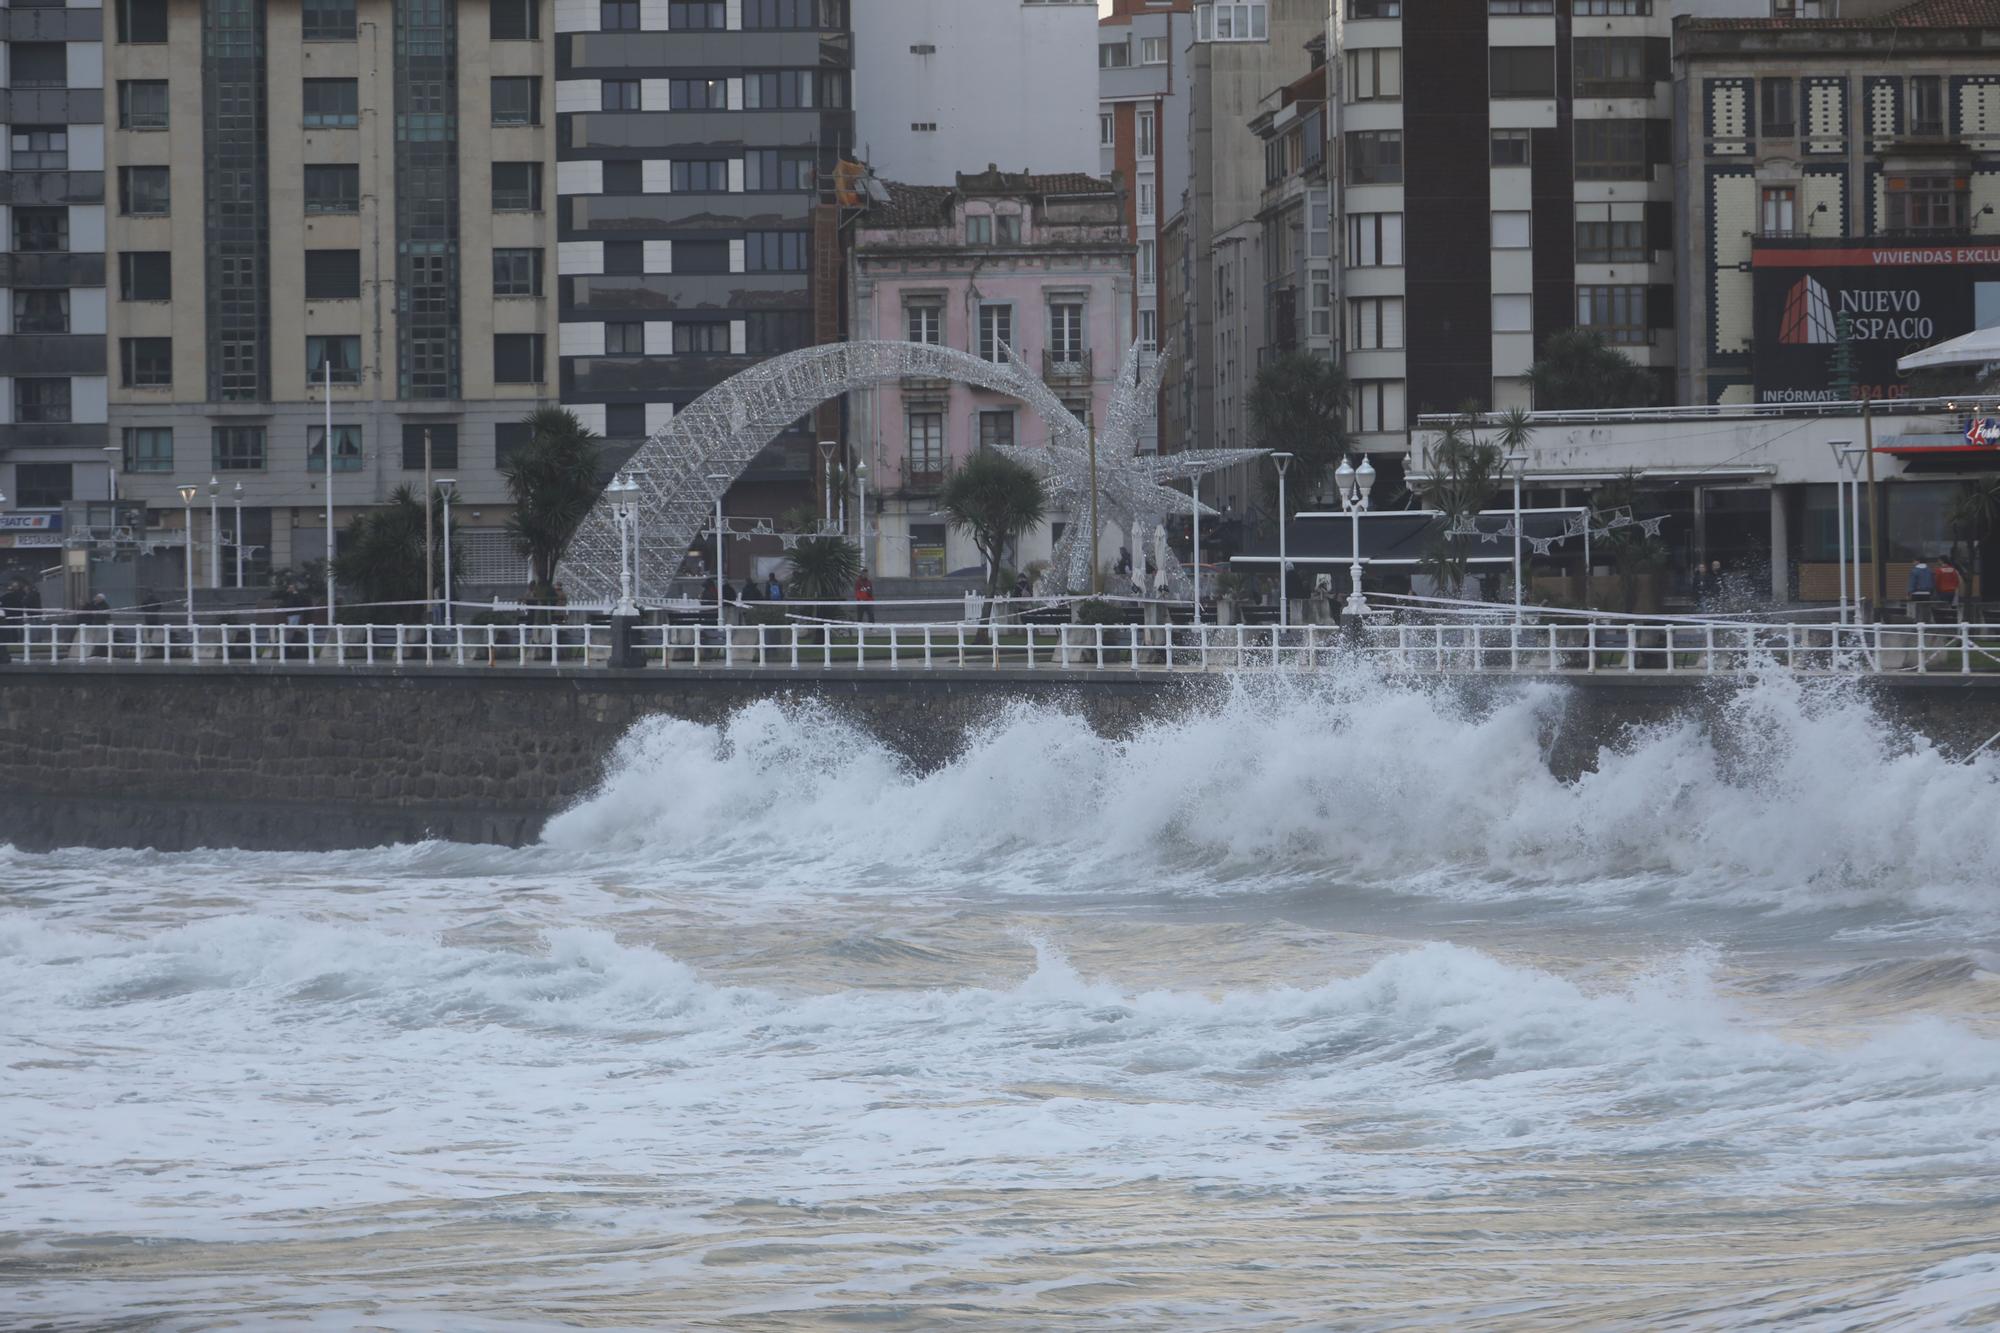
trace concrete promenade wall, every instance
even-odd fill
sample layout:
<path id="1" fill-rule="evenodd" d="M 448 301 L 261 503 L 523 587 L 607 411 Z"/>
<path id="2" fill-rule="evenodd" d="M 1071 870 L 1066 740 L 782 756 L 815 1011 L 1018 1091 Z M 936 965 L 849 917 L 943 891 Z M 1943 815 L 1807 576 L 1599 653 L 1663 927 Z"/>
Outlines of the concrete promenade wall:
<path id="1" fill-rule="evenodd" d="M 1124 672 L 980 671 L 907 672 L 696 670 L 641 673 L 565 669 L 477 670 L 265 666 L 240 668 L 66 665 L 0 668 L 0 840 L 31 850 L 63 845 L 331 849 L 430 838 L 516 844 L 534 840 L 546 818 L 595 788 L 617 740 L 643 716 L 665 715 L 714 724 L 749 702 L 772 695 L 821 702 L 852 718 L 923 770 L 949 761 L 970 731 L 1020 701 L 1065 705 L 1106 736 L 1213 701 L 1230 687 L 1226 677 Z M 1583 770 L 1626 728 L 1694 711 L 1711 716 L 1726 683 L 1613 673 L 1569 678 L 1560 720 L 1546 737 L 1551 767 L 1565 775 Z M 1981 677 L 1880 678 L 1871 686 L 1885 715 L 1962 754 L 2000 730 L 2000 679 Z M 1509 677 L 1462 678 L 1450 688 L 1481 693 L 1523 688 Z"/>

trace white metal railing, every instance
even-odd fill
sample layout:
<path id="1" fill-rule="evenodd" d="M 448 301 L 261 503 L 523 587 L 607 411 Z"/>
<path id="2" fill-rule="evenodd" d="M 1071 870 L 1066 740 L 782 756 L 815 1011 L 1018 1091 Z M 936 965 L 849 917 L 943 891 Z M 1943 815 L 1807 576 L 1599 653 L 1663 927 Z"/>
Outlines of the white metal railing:
<path id="1" fill-rule="evenodd" d="M 1856 625 L 1638 620 L 1439 622 L 1375 617 L 1357 631 L 1330 625 L 1052 624 L 791 622 L 718 626 L 711 622 L 635 626 L 627 662 L 615 663 L 616 635 L 609 624 L 480 624 L 292 625 L 265 623 L 10 623 L 0 628 L 0 647 L 13 662 L 91 664 L 170 663 L 217 666 L 293 663 L 317 667 L 362 666 L 485 668 L 626 666 L 654 670 L 691 666 L 780 670 L 835 669 L 899 671 L 949 668 L 1178 671 L 1315 670 L 1357 653 L 1395 671 L 1429 673 L 1630 673 L 1710 675 L 1777 669 L 1817 673 L 2000 673 L 2000 625 Z"/>

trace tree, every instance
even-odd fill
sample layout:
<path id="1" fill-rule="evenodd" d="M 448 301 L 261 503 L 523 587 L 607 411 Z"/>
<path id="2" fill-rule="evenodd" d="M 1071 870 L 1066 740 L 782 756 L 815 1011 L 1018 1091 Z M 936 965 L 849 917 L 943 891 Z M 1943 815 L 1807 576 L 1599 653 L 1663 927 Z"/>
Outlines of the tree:
<path id="1" fill-rule="evenodd" d="M 788 583 L 788 594 L 793 600 L 814 601 L 846 601 L 851 597 L 861 566 L 861 553 L 854 544 L 839 535 L 823 535 L 799 539 L 790 556 L 791 573 Z"/>
<path id="2" fill-rule="evenodd" d="M 1607 558 L 1618 581 L 1624 613 L 1630 614 L 1636 611 L 1641 578 L 1667 565 L 1669 553 L 1665 540 L 1647 533 L 1634 514 L 1635 522 L 1610 529 L 1594 537 L 1594 556 L 1600 553 Z M 1631 509 L 1638 504 L 1638 474 L 1629 469 L 1624 475 L 1600 488 L 1593 497 L 1592 526 L 1599 526 L 1596 516 L 1621 509 Z"/>
<path id="3" fill-rule="evenodd" d="M 411 487 L 401 486 L 394 491 L 388 503 L 360 514 L 349 523 L 343 543 L 346 549 L 335 558 L 336 579 L 353 590 L 360 603 L 421 603 L 425 593 L 424 550 L 425 528 L 423 505 Z M 431 554 L 434 580 L 443 581 L 441 498 L 433 497 L 434 523 L 439 524 L 439 534 Z M 422 606 L 396 607 L 392 613 L 369 611 L 368 619 L 422 620 Z M 454 575 L 462 565 L 462 546 L 453 547 Z"/>
<path id="4" fill-rule="evenodd" d="M 1428 480 L 1424 487 L 1429 507 L 1440 514 L 1440 524 L 1422 564 L 1448 597 L 1459 597 L 1469 570 L 1466 540 L 1448 535 L 1451 530 L 1471 524 L 1488 504 L 1503 468 L 1502 451 L 1496 444 L 1477 438 L 1471 414 L 1449 420 L 1432 446 L 1427 460 Z"/>
<path id="5" fill-rule="evenodd" d="M 1601 335 L 1573 328 L 1557 332 L 1544 341 L 1540 358 L 1528 368 L 1536 409 L 1548 411 L 1635 408 L 1650 406 L 1654 398 L 1654 382 L 1649 373 L 1610 347 Z"/>
<path id="6" fill-rule="evenodd" d="M 1995 539 L 2000 536 L 2000 478 L 1991 477 L 1965 483 L 1951 501 L 1947 514 L 1947 520 L 1955 542 L 1964 542 L 1974 547 L 1982 590 L 1995 586 L 1996 549 L 2000 544 Z M 1969 561 L 1962 567 L 1970 571 L 1975 566 Z"/>
<path id="7" fill-rule="evenodd" d="M 1259 370 L 1247 400 L 1257 447 L 1294 454 L 1286 487 L 1287 507 L 1295 514 L 1323 485 L 1328 474 L 1348 452 L 1347 417 L 1350 393 L 1347 377 L 1337 364 L 1306 352 L 1290 352 L 1274 359 Z M 1264 485 L 1275 502 L 1276 474 L 1266 473 Z"/>
<path id="8" fill-rule="evenodd" d="M 553 603 L 555 574 L 580 524 L 600 497 L 599 450 L 593 433 L 572 413 L 558 407 L 538 409 L 523 420 L 529 430 L 529 440 L 502 462 L 500 469 L 514 507 L 507 526 L 517 550 L 531 562 L 530 601 Z"/>
<path id="9" fill-rule="evenodd" d="M 938 502 L 953 527 L 968 533 L 988 567 L 988 598 L 998 597 L 1004 552 L 1013 540 L 1043 523 L 1047 501 L 1040 477 L 1028 467 L 992 450 L 980 450 L 946 477 Z"/>

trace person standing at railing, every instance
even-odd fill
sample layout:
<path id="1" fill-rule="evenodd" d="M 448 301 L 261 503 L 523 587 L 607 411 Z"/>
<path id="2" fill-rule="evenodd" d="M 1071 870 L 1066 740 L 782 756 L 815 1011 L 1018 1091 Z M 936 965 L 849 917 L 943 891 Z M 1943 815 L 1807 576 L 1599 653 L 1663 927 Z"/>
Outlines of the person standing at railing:
<path id="1" fill-rule="evenodd" d="M 876 619 L 874 607 L 875 594 L 874 587 L 866 569 L 862 568 L 854 584 L 853 596 L 856 603 L 856 622 L 875 623 Z"/>
<path id="2" fill-rule="evenodd" d="M 1949 558 L 1940 558 L 1933 572 L 1936 603 L 1947 609 L 1943 618 L 1948 622 L 1955 622 L 1962 618 L 1958 612 L 1962 590 L 1962 577 Z"/>
<path id="3" fill-rule="evenodd" d="M 1909 574 L 1908 589 L 1909 614 L 1912 621 L 1928 621 L 1930 617 L 1930 605 L 1934 597 L 1936 586 L 1934 573 L 1926 561 L 1920 556 L 1913 565 Z"/>
<path id="4" fill-rule="evenodd" d="M 13 645 L 24 642 L 26 619 L 25 585 L 17 578 L 9 583 L 5 591 L 0 593 L 0 665 L 11 662 Z"/>
<path id="5" fill-rule="evenodd" d="M 77 615 L 78 624 L 83 627 L 86 641 L 90 644 L 87 656 L 94 658 L 109 656 L 108 638 L 111 606 L 101 591 L 91 596 Z"/>

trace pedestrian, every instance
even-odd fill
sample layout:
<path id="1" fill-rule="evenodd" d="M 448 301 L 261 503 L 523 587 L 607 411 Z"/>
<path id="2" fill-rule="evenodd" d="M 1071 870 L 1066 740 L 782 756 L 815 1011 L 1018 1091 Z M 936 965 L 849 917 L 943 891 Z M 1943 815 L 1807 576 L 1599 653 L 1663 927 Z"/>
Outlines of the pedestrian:
<path id="1" fill-rule="evenodd" d="M 854 585 L 853 596 L 856 606 L 856 622 L 875 623 L 876 619 L 874 604 L 875 597 L 874 586 L 865 567 L 860 570 Z"/>
<path id="2" fill-rule="evenodd" d="M 87 656 L 95 658 L 109 656 L 108 643 L 109 636 L 110 604 L 102 592 L 92 594 L 78 614 L 79 624 L 84 627 L 103 627 L 101 633 L 85 635 L 85 641 L 90 644 Z"/>
<path id="3" fill-rule="evenodd" d="M 1032 585 L 1027 573 L 1023 572 L 1018 574 L 1013 586 L 1013 591 L 1012 595 L 1016 598 L 1029 598 L 1032 594 Z"/>
<path id="4" fill-rule="evenodd" d="M 1948 558 L 1940 558 L 1935 568 L 1933 576 L 1937 603 L 1949 609 L 1948 620 L 1962 619 L 1958 612 L 1961 602 L 1963 584 L 1960 573 Z"/>
<path id="5" fill-rule="evenodd" d="M 766 588 L 766 600 L 774 602 L 784 600 L 785 594 L 784 586 L 774 569 L 768 577 Z"/>
<path id="6" fill-rule="evenodd" d="M 747 602 L 761 600 L 763 596 L 762 588 L 758 579 L 753 575 L 744 580 L 739 591 L 740 601 Z"/>
<path id="7" fill-rule="evenodd" d="M 0 592 L 0 664 L 11 663 L 13 646 L 20 643 L 25 632 L 25 585 L 18 578 L 11 581 L 4 592 Z"/>
<path id="8" fill-rule="evenodd" d="M 1912 621 L 1930 619 L 1930 605 L 1933 599 L 1936 586 L 1934 572 L 1921 555 L 1912 566 L 1908 580 L 1909 614 Z"/>

